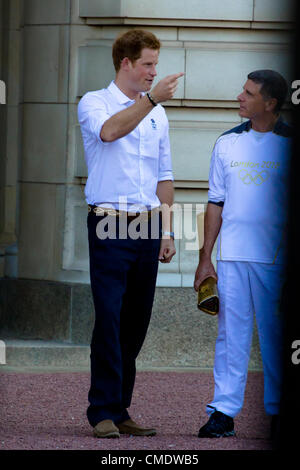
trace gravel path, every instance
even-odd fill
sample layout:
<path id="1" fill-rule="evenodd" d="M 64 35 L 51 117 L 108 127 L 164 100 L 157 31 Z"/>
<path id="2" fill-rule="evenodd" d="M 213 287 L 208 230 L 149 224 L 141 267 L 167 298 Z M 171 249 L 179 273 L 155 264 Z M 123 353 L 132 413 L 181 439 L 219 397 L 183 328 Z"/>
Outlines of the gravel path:
<path id="1" fill-rule="evenodd" d="M 90 377 L 88 372 L 22 373 L 0 371 L 0 450 L 45 450 L 49 449 L 98 450 L 167 450 L 171 451 L 184 450 L 271 450 L 271 442 L 269 438 L 269 417 L 265 415 L 263 407 L 263 378 L 261 372 L 249 372 L 243 410 L 235 420 L 236 437 L 215 439 L 199 439 L 197 435 L 199 427 L 206 422 L 205 403 L 212 398 L 213 376 L 211 371 L 179 372 L 138 372 L 130 413 L 133 419 L 145 425 L 155 425 L 158 434 L 153 437 L 142 437 L 122 436 L 118 439 L 97 439 L 92 436 L 91 428 L 86 419 L 87 396 Z"/>

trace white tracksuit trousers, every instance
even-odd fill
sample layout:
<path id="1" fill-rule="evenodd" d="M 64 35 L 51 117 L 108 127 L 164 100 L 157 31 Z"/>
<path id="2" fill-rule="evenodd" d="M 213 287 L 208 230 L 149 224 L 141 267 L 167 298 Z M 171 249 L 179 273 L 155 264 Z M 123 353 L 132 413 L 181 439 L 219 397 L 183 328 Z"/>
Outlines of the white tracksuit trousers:
<path id="1" fill-rule="evenodd" d="M 206 411 L 209 415 L 215 409 L 233 417 L 239 413 L 243 404 L 252 339 L 254 311 L 256 318 L 263 366 L 264 380 L 264 404 L 266 413 L 271 415 L 279 413 L 281 385 L 282 341 L 282 315 L 279 310 L 279 305 L 284 273 L 283 265 L 229 261 L 218 261 L 218 289 L 220 300 L 220 310 L 218 318 L 218 335 L 216 343 L 214 370 L 215 389 L 213 401 L 207 405 Z"/>

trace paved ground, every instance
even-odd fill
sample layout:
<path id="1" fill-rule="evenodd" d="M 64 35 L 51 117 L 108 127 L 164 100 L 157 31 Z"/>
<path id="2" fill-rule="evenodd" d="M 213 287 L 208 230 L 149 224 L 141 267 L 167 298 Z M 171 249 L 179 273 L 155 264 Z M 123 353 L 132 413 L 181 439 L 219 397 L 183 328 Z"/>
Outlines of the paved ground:
<path id="1" fill-rule="evenodd" d="M 138 372 L 132 404 L 129 411 L 133 418 L 143 424 L 156 425 L 157 435 L 149 438 L 143 437 L 122 436 L 118 439 L 97 439 L 92 436 L 91 429 L 86 419 L 87 395 L 89 384 L 89 372 L 23 373 L 11 371 L 4 372 L 0 370 L 0 392 L 1 398 L 0 419 L 0 450 L 49 450 L 163 450 L 167 451 L 188 450 L 271 450 L 271 442 L 269 438 L 269 418 L 265 414 L 263 408 L 263 378 L 261 372 L 249 372 L 244 405 L 242 412 L 235 420 L 236 437 L 215 439 L 198 439 L 197 433 L 200 426 L 206 422 L 205 403 L 212 398 L 213 380 L 212 371 L 178 372 Z"/>

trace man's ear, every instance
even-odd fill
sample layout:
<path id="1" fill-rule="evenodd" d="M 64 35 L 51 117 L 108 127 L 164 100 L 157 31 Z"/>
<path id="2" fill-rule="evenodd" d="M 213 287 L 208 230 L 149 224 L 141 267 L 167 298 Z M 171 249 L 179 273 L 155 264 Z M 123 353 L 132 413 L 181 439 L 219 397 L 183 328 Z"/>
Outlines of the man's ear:
<path id="1" fill-rule="evenodd" d="M 271 98 L 267 100 L 266 101 L 266 111 L 274 112 L 274 108 L 275 109 L 278 102 L 279 101 L 275 98 Z"/>
<path id="2" fill-rule="evenodd" d="M 132 66 L 132 63 L 128 57 L 126 57 L 122 59 L 121 64 L 121 68 L 125 71 L 131 70 Z"/>

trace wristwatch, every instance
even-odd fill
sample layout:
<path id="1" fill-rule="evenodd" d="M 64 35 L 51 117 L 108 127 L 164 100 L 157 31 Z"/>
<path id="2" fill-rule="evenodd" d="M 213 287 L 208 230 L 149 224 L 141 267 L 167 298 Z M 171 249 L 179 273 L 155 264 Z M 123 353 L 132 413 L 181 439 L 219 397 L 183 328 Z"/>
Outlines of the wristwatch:
<path id="1" fill-rule="evenodd" d="M 174 232 L 164 231 L 162 231 L 162 235 L 170 236 L 174 241 Z"/>

